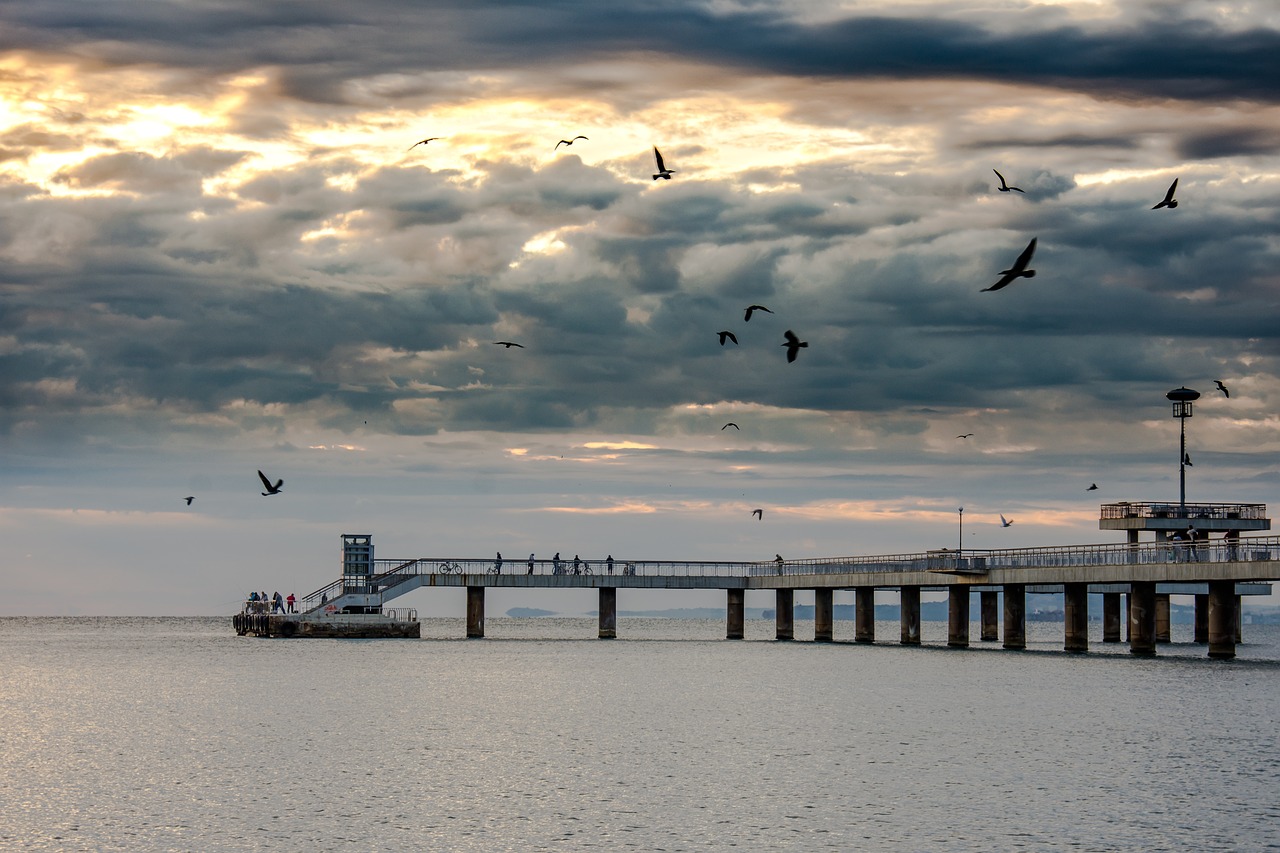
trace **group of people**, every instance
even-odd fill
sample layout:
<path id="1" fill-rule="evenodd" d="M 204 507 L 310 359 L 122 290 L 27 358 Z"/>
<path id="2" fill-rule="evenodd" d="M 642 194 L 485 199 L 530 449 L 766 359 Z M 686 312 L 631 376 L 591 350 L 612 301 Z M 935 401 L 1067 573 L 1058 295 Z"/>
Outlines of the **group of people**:
<path id="1" fill-rule="evenodd" d="M 582 560 L 579 555 L 575 555 L 570 565 L 562 560 L 560 553 L 556 552 L 552 559 L 553 575 L 570 574 L 578 575 L 592 573 L 592 565 L 590 561 Z M 489 573 L 500 574 L 505 561 L 500 551 L 496 552 L 494 561 Z M 607 574 L 614 575 L 615 565 L 614 559 L 610 553 L 602 562 Z M 527 565 L 527 574 L 534 575 L 537 560 L 535 554 L 531 553 L 528 558 Z M 630 576 L 635 574 L 635 569 L 633 563 L 627 563 L 623 568 L 622 574 Z"/>
<path id="2" fill-rule="evenodd" d="M 291 592 L 287 597 L 282 597 L 278 590 L 270 597 L 265 591 L 260 592 L 252 591 L 246 603 L 248 612 L 263 613 L 269 612 L 273 614 L 280 613 L 296 613 L 297 597 Z"/>

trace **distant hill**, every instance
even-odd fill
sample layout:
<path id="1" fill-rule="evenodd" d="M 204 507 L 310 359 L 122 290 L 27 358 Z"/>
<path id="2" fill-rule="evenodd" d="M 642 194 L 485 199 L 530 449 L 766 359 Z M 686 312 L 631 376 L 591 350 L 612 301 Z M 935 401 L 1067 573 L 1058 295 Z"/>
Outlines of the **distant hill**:
<path id="1" fill-rule="evenodd" d="M 505 615 L 509 617 L 518 618 L 524 618 L 547 617 L 561 615 L 556 612 L 534 608 L 516 607 L 508 610 Z"/>

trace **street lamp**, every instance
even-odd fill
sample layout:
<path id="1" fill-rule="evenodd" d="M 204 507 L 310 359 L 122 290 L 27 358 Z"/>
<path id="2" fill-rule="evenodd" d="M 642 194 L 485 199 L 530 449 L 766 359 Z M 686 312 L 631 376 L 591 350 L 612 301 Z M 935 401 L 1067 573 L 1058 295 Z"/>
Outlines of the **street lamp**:
<path id="1" fill-rule="evenodd" d="M 1199 392 L 1182 386 L 1167 393 L 1166 398 L 1172 401 L 1172 416 L 1180 419 L 1180 516 L 1186 518 L 1185 485 L 1185 470 L 1187 456 L 1185 446 L 1185 420 L 1193 416 L 1193 402 L 1201 396 Z"/>
<path id="2" fill-rule="evenodd" d="M 959 520 L 959 551 L 963 552 L 963 514 L 964 510 L 963 506 L 958 508 Z"/>

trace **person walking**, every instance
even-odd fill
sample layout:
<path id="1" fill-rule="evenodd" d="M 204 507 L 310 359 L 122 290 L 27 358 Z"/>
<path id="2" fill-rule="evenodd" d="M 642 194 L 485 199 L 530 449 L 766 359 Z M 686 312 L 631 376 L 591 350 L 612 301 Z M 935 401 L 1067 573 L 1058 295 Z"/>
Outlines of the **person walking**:
<path id="1" fill-rule="evenodd" d="M 503 561 L 501 553 L 497 551 L 493 569 L 495 574 L 499 574 L 501 572 L 501 568 Z"/>
<path id="2" fill-rule="evenodd" d="M 557 550 L 553 557 L 553 574 L 557 575 L 561 574 L 561 561 L 560 554 Z"/>
<path id="3" fill-rule="evenodd" d="M 285 612 L 284 602 L 283 598 L 279 592 L 275 591 L 272 598 L 272 613 L 274 614 L 278 612 L 282 613 Z"/>

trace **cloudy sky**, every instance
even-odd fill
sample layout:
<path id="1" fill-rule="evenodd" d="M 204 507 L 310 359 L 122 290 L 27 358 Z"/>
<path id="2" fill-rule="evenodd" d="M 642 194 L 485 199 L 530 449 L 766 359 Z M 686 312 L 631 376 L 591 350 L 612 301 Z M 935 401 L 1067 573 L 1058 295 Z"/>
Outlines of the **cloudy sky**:
<path id="1" fill-rule="evenodd" d="M 308 593 L 339 574 L 340 533 L 372 533 L 380 557 L 512 555 L 744 560 L 907 552 L 955 545 L 963 505 L 965 548 L 1116 541 L 1097 527 L 1099 502 L 1177 499 L 1178 425 L 1163 394 L 1182 384 L 1205 392 L 1188 427 L 1188 500 L 1274 503 L 1280 478 L 1280 19 L 1274 3 L 1080 0 L 1057 2 L 578 2 L 176 2 L 35 0 L 0 5 L 0 529 L 4 544 L 0 614 L 230 613 L 249 588 Z M 593 595 L 562 601 L 526 595 L 493 596 L 491 613 L 519 605 L 588 611 Z M 984 293 L 1034 236 L 1036 277 Z M 618 606 L 690 606 L 718 602 L 671 593 Z M 423 591 L 410 605 L 461 615 L 459 602 Z M 256 469 L 286 480 L 282 496 L 261 498 Z M 789 328 L 810 344 L 788 365 L 781 342 Z M 1152 211 L 1176 177 L 1179 207 Z M 654 181 L 656 145 L 675 178 Z M 994 168 L 1025 193 L 999 192 Z"/>

